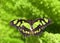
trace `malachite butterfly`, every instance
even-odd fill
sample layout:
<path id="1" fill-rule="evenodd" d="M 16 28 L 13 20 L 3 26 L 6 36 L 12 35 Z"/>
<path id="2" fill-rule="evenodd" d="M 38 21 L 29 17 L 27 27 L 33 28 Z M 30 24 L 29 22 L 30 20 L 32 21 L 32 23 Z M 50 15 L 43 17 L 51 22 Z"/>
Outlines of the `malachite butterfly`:
<path id="1" fill-rule="evenodd" d="M 19 19 L 12 20 L 10 23 L 11 25 L 17 27 L 18 30 L 25 36 L 32 36 L 30 35 L 34 36 L 39 35 L 45 30 L 45 26 L 46 28 L 50 23 L 51 25 L 51 19 L 45 18 L 39 18 L 35 20 L 31 20 Z"/>

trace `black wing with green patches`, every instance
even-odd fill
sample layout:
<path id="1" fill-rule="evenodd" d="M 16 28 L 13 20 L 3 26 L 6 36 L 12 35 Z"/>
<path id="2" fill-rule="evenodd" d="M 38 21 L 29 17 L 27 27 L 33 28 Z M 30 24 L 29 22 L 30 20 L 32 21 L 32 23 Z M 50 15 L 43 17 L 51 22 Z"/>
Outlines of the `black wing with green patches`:
<path id="1" fill-rule="evenodd" d="M 11 21 L 10 25 L 11 24 L 13 26 L 17 27 L 20 32 L 25 36 L 30 36 L 31 35 L 36 36 L 34 35 L 39 35 L 44 31 L 45 27 L 47 27 L 51 22 L 51 20 L 47 18 L 39 18 L 35 20 L 29 20 L 19 19 Z"/>
<path id="2" fill-rule="evenodd" d="M 27 20 L 21 19 L 15 19 L 17 20 L 13 20 L 10 22 L 10 26 L 11 25 L 15 27 L 25 36 L 30 36 L 30 28 L 29 30 L 30 26 L 30 25 Z M 28 25 L 28 26 L 27 27 L 27 25 Z"/>
<path id="3" fill-rule="evenodd" d="M 38 18 L 40 19 L 36 19 L 33 25 L 35 24 L 35 26 L 37 22 L 37 26 L 36 27 L 32 26 L 34 27 L 33 31 L 35 36 L 38 35 L 40 35 L 45 29 L 50 23 L 51 25 L 51 20 L 47 18 Z"/>
<path id="4" fill-rule="evenodd" d="M 19 27 L 19 31 L 25 36 L 30 36 L 30 30 L 28 29 L 24 26 L 23 25 L 20 29 Z"/>
<path id="5" fill-rule="evenodd" d="M 25 23 L 26 22 L 28 22 L 26 20 L 22 19 L 14 19 L 16 20 L 12 20 L 10 23 L 10 25 L 20 28 L 24 20 Z"/>

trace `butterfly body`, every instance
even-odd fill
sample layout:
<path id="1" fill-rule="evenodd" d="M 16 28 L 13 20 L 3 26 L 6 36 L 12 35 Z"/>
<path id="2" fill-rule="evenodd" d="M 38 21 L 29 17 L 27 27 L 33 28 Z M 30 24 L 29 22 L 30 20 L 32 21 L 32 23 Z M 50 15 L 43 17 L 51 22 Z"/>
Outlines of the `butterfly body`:
<path id="1" fill-rule="evenodd" d="M 17 27 L 18 30 L 25 36 L 29 36 L 33 35 L 34 36 L 39 35 L 44 31 L 45 27 L 47 27 L 51 22 L 51 20 L 47 18 L 39 18 L 35 20 L 30 20 L 20 19 L 12 20 L 10 23 L 11 25 Z"/>

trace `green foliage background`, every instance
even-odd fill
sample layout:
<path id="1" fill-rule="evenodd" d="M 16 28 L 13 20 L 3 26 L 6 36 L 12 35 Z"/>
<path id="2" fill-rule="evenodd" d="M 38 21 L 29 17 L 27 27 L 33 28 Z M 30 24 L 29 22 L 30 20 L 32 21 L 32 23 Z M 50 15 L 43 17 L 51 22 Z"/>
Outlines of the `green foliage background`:
<path id="1" fill-rule="evenodd" d="M 24 39 L 23 37 L 18 30 L 10 26 L 10 24 L 9 24 L 11 20 L 20 18 L 33 19 L 40 18 L 44 16 L 49 17 L 51 20 L 52 18 L 53 23 L 54 24 L 52 24 L 46 28 L 45 32 L 40 36 L 37 38 L 38 37 L 34 37 L 26 38 L 26 41 L 25 42 L 30 43 L 60 43 L 60 0 L 0 0 L 0 43 L 24 43 Z"/>

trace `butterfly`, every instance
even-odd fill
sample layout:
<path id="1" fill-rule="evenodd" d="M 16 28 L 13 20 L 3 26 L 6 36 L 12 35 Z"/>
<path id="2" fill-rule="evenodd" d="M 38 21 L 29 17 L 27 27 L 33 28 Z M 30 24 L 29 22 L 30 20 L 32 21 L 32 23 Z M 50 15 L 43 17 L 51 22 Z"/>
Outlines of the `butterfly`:
<path id="1" fill-rule="evenodd" d="M 51 19 L 45 18 L 37 18 L 39 19 L 31 20 L 19 19 L 12 20 L 10 23 L 11 25 L 16 27 L 21 33 L 22 35 L 27 36 L 32 36 L 30 35 L 35 36 L 40 35 L 45 29 L 50 23 L 51 25 Z"/>

